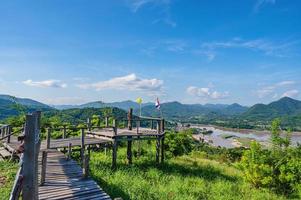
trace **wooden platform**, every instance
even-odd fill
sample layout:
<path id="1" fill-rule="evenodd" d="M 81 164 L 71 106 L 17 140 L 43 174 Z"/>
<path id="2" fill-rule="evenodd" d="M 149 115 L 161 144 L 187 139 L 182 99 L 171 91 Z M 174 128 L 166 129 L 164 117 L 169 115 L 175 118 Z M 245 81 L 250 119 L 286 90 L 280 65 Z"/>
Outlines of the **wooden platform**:
<path id="1" fill-rule="evenodd" d="M 72 147 L 77 146 L 81 146 L 81 138 L 79 137 L 71 137 L 73 138 L 59 139 L 51 139 L 50 144 L 50 149 L 55 149 L 59 148 L 68 147 L 68 146 L 70 142 Z M 85 145 L 86 145 L 104 144 L 109 142 L 112 140 L 107 139 L 103 139 L 87 136 L 86 136 L 84 140 Z M 46 148 L 46 141 L 43 141 L 41 145 L 41 150 L 47 149 Z"/>
<path id="2" fill-rule="evenodd" d="M 66 160 L 64 154 L 58 151 L 55 150 L 48 152 L 47 160 L 46 181 L 43 186 L 39 186 L 39 199 L 41 200 L 45 199 L 50 200 L 66 200 L 70 199 L 83 200 L 90 200 L 94 199 L 101 200 L 107 200 L 111 199 L 97 184 L 96 182 L 89 178 L 85 179 L 82 178 L 82 170 L 77 163 L 73 160 Z"/>
<path id="3" fill-rule="evenodd" d="M 142 138 L 152 137 L 154 138 L 158 136 L 161 136 L 165 133 L 157 133 L 157 130 L 148 128 L 142 128 L 130 130 L 126 129 L 118 129 L 117 131 L 117 135 L 115 135 L 113 130 L 108 128 L 103 128 L 105 129 L 96 129 L 89 131 L 87 131 L 87 134 L 94 136 L 100 136 L 100 138 L 105 139 L 105 138 L 116 139 L 120 138 L 121 139 L 128 137 L 137 138 L 137 137 Z"/>

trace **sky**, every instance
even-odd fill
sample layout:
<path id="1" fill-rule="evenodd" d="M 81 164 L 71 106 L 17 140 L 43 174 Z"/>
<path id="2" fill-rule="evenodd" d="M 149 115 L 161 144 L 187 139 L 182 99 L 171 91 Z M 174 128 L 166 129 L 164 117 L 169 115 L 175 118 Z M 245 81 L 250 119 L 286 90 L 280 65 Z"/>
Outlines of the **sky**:
<path id="1" fill-rule="evenodd" d="M 256 103 L 269 103 L 285 96 L 301 100 L 301 0 L 238 0 L 234 1 L 222 0 L 88 0 L 53 0 L 33 1 L 14 0 L 8 1 L 0 0 L 0 93 L 30 98 L 49 104 L 78 104 L 94 101 L 112 102 L 126 100 L 134 100 L 138 97 L 142 97 L 144 102 L 153 101 L 158 97 L 161 102 L 178 101 L 184 103 L 214 103 L 252 105 Z"/>

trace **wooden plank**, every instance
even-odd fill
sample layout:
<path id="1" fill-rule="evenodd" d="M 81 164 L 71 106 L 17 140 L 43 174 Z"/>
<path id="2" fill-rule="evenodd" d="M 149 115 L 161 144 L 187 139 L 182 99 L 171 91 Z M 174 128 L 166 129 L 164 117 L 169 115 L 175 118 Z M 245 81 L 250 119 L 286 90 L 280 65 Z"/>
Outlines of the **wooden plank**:
<path id="1" fill-rule="evenodd" d="M 10 158 L 11 156 L 11 152 L 8 151 L 4 148 L 0 148 L 0 157 L 5 158 Z"/>
<path id="2" fill-rule="evenodd" d="M 74 161 L 65 159 L 65 155 L 57 151 L 53 151 L 48 153 L 48 158 L 46 175 L 46 179 L 44 185 L 39 187 L 39 199 L 41 200 L 45 199 L 49 200 L 70 199 L 86 200 L 91 199 L 108 200 L 112 199 L 97 185 L 97 183 L 90 178 L 82 179 L 83 172 L 79 165 Z"/>

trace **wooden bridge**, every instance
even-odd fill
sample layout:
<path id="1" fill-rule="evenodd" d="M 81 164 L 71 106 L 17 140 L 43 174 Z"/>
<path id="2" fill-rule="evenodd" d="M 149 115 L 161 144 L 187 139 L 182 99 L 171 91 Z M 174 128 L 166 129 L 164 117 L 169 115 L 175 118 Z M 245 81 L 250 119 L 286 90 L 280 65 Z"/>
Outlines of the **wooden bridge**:
<path id="1" fill-rule="evenodd" d="M 126 120 L 127 128 L 118 128 L 118 122 L 113 119 L 113 125 L 109 127 L 108 118 L 105 119 L 105 126 L 92 126 L 91 117 L 87 121 L 87 127 L 79 129 L 64 126 L 61 128 L 48 128 L 46 140 L 40 140 L 40 111 L 26 116 L 26 124 L 23 130 L 23 135 L 17 137 L 10 126 L 4 126 L 0 127 L 0 142 L 2 141 L 3 148 L 0 148 L 0 154 L 6 158 L 15 155 L 19 155 L 20 159 L 20 168 L 16 176 L 15 182 L 10 199 L 15 200 L 21 195 L 23 200 L 32 199 L 77 199 L 82 200 L 87 199 L 111 199 L 89 176 L 89 169 L 90 151 L 92 146 L 112 146 L 112 168 L 116 168 L 117 152 L 119 141 L 127 141 L 127 157 L 130 165 L 132 162 L 132 141 L 137 140 L 156 140 L 156 159 L 157 163 L 164 161 L 164 120 L 157 118 L 141 118 L 134 120 L 132 118 L 132 111 L 130 109 L 128 119 Z M 74 147 L 80 147 L 81 162 L 81 166 L 75 161 L 70 158 Z M 71 129 L 81 132 L 80 136 L 72 137 L 68 137 L 67 130 Z M 146 128 L 140 127 L 141 122 L 146 120 L 151 121 L 151 128 Z M 60 138 L 53 139 L 52 134 L 55 131 L 60 131 L 62 134 Z"/>

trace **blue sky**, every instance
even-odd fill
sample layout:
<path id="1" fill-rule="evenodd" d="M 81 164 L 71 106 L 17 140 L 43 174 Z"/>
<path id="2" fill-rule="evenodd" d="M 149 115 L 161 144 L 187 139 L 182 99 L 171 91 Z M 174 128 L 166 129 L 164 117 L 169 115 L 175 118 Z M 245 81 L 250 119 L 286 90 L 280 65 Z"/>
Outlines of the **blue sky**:
<path id="1" fill-rule="evenodd" d="M 153 101 L 158 96 L 162 102 L 171 101 L 179 101 L 185 103 L 240 103 L 247 106 L 259 102 L 268 103 L 287 95 L 301 100 L 301 0 L 245 0 L 241 1 L 215 0 L 124 0 L 101 1 L 97 0 L 57 0 L 29 1 L 14 0 L 12 1 L 1 1 L 0 12 L 0 93 L 33 98 L 49 104 L 78 104 L 98 100 L 109 102 L 129 99 L 134 101 L 139 95 L 146 101 Z"/>

